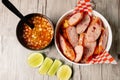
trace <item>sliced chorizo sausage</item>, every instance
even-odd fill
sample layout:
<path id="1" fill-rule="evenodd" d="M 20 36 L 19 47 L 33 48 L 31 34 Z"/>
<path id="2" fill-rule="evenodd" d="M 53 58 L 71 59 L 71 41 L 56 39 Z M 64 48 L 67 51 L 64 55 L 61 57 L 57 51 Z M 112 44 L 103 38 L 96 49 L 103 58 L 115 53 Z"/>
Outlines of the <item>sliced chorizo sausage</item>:
<path id="1" fill-rule="evenodd" d="M 102 30 L 100 25 L 97 23 L 96 23 L 92 25 L 88 28 L 86 36 L 86 39 L 90 42 L 96 41 L 99 37 L 101 33 L 101 29 Z"/>
<path id="2" fill-rule="evenodd" d="M 67 40 L 68 38 L 66 33 L 66 29 L 63 29 L 62 32 L 63 37 Z"/>
<path id="3" fill-rule="evenodd" d="M 105 49 L 107 44 L 108 38 L 108 33 L 109 35 L 108 30 L 107 28 L 103 30 L 99 41 L 99 47 L 100 45 L 104 48 L 102 49 Z"/>
<path id="4" fill-rule="evenodd" d="M 105 49 L 107 44 L 108 38 L 108 29 L 103 29 L 102 33 L 100 37 L 98 45 L 95 50 L 94 54 L 101 54 Z"/>
<path id="5" fill-rule="evenodd" d="M 87 42 L 87 40 L 84 40 L 84 54 L 83 52 L 84 57 L 83 55 L 83 60 L 81 61 L 85 62 L 92 56 L 96 47 L 96 43 L 97 45 L 96 41 L 92 42 Z"/>
<path id="6" fill-rule="evenodd" d="M 75 27 L 68 27 L 66 30 L 66 32 L 68 39 L 70 43 L 73 47 L 77 46 L 78 42 L 78 35 L 76 31 Z"/>
<path id="7" fill-rule="evenodd" d="M 78 13 L 80 12 L 73 14 L 69 19 L 68 21 L 69 25 L 73 26 L 77 24 L 83 17 L 83 13 Z"/>
<path id="8" fill-rule="evenodd" d="M 75 58 L 75 53 L 71 45 L 66 41 L 65 40 L 63 36 L 62 35 L 58 35 L 60 36 L 60 45 L 63 53 L 69 60 L 73 61 Z"/>
<path id="9" fill-rule="evenodd" d="M 91 20 L 89 15 L 87 14 L 85 14 L 84 18 L 77 24 L 76 29 L 77 33 L 80 34 L 84 32 L 87 28 L 89 26 L 90 20 Z"/>
<path id="10" fill-rule="evenodd" d="M 76 54 L 76 58 L 75 58 L 74 62 L 78 62 L 76 63 L 80 62 L 81 58 L 82 60 L 83 52 L 83 46 L 81 45 L 77 45 L 74 49 Z"/>

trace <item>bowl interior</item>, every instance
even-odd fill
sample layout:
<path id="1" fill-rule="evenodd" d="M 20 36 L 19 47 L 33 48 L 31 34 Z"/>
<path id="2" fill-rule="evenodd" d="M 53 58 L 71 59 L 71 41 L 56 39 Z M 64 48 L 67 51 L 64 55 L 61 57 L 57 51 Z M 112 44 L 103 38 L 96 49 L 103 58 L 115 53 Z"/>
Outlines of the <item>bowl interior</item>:
<path id="1" fill-rule="evenodd" d="M 64 20 L 66 19 L 68 15 L 70 15 L 73 10 L 69 10 L 71 11 L 66 12 L 58 21 L 56 25 L 55 34 L 55 45 L 58 51 L 61 55 L 63 57 L 69 62 L 77 65 L 87 65 L 89 64 L 85 64 L 77 63 L 73 62 L 66 58 L 62 53 L 60 49 L 59 38 L 58 34 L 60 29 L 60 27 Z M 112 32 L 109 24 L 105 18 L 99 13 L 97 11 L 93 11 L 93 15 L 94 15 L 98 17 L 102 20 L 104 27 L 108 28 L 108 32 L 109 32 L 107 45 L 105 50 L 108 51 L 109 51 L 112 43 Z"/>

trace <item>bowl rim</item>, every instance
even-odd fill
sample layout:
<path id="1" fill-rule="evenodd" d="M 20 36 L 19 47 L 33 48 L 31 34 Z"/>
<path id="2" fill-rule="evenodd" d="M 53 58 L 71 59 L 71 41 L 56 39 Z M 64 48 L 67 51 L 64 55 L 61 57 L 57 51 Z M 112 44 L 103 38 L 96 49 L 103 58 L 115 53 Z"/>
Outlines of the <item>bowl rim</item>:
<path id="1" fill-rule="evenodd" d="M 110 49 L 112 44 L 112 31 L 110 25 L 104 16 L 98 12 L 94 10 L 93 9 L 93 14 L 96 16 L 100 17 L 100 18 L 103 22 L 103 24 L 107 26 L 104 27 L 108 28 L 108 32 L 109 32 L 107 44 L 105 51 L 106 49 L 107 53 Z M 61 16 L 57 22 L 55 29 L 54 39 L 55 41 L 55 46 L 58 52 L 59 54 L 60 52 L 60 54 L 64 59 L 73 64 L 77 65 L 86 66 L 84 65 L 89 65 L 91 64 L 86 64 L 76 63 L 71 61 L 64 56 L 60 50 L 57 44 L 56 39 L 57 33 L 57 29 L 61 20 L 66 16 L 72 12 L 73 10 L 74 9 L 70 10 L 65 13 Z"/>

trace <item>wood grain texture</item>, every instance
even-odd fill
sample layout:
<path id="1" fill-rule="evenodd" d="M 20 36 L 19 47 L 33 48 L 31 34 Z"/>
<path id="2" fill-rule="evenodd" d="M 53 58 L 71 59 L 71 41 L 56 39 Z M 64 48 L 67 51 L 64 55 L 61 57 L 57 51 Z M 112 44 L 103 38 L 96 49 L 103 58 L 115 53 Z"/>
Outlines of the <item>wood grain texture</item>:
<path id="1" fill-rule="evenodd" d="M 50 77 L 46 75 L 40 75 L 38 72 L 38 68 L 35 69 L 31 68 L 28 66 L 26 61 L 29 54 L 35 51 L 28 50 L 21 45 L 18 41 L 16 37 L 16 27 L 20 19 L 17 17 L 11 12 L 0 2 L 0 48 L 0 80 L 57 80 L 57 78 L 56 76 Z M 105 64 L 98 65 L 82 66 L 75 65 L 68 62 L 63 58 L 60 55 L 57 51 L 53 43 L 47 48 L 45 50 L 37 51 L 39 52 L 43 52 L 45 55 L 50 57 L 54 59 L 60 59 L 62 62 L 71 66 L 73 70 L 73 74 L 71 80 L 120 80 L 120 60 L 117 59 L 117 54 L 115 53 L 120 53 L 120 35 L 119 37 L 120 31 L 120 26 L 119 28 L 120 22 L 120 1 L 118 0 L 92 0 L 95 2 L 96 6 L 95 10 L 99 12 L 107 19 L 111 26 L 113 34 L 113 43 L 110 52 L 114 57 L 117 61 L 118 63 L 117 65 Z M 48 16 L 53 22 L 54 24 L 55 25 L 59 18 L 66 12 L 71 9 L 73 9 L 76 4 L 78 0 L 10 0 L 24 16 L 25 15 L 32 13 L 41 13 Z"/>

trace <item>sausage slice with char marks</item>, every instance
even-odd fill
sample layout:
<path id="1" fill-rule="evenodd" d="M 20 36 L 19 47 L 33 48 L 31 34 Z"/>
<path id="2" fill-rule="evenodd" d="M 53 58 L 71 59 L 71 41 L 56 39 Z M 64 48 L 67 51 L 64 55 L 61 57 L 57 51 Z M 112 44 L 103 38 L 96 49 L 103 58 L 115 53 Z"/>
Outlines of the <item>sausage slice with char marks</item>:
<path id="1" fill-rule="evenodd" d="M 99 41 L 99 46 L 100 46 L 104 47 L 102 48 L 105 49 L 107 44 L 108 38 L 108 33 L 109 35 L 108 30 L 107 28 L 103 30 Z"/>
<path id="2" fill-rule="evenodd" d="M 76 57 L 74 61 L 75 62 L 80 62 L 82 58 L 83 54 L 84 47 L 83 46 L 84 38 L 85 34 L 83 33 L 81 33 L 79 37 L 79 41 L 77 46 L 75 46 L 74 51 L 75 49 Z"/>
<path id="3" fill-rule="evenodd" d="M 105 30 L 104 28 L 100 37 L 98 45 L 95 50 L 94 54 L 101 54 L 105 49 L 107 44 L 108 38 L 108 29 L 106 28 Z"/>
<path id="4" fill-rule="evenodd" d="M 76 54 L 76 58 L 75 58 L 74 62 L 80 62 L 81 58 L 82 60 L 83 52 L 83 46 L 81 45 L 77 45 L 74 49 Z"/>
<path id="5" fill-rule="evenodd" d="M 83 60 L 81 61 L 86 62 L 93 54 L 97 44 L 96 41 L 92 42 L 88 42 L 87 40 L 84 40 L 84 47 Z"/>
<path id="6" fill-rule="evenodd" d="M 92 25 L 88 28 L 86 36 L 86 40 L 87 38 L 88 42 L 92 42 L 97 40 L 99 37 L 101 33 L 101 29 L 102 30 L 100 25 L 97 23 Z"/>
<path id="7" fill-rule="evenodd" d="M 70 43 L 73 47 L 77 46 L 78 42 L 78 35 L 76 31 L 75 27 L 71 27 L 71 26 L 67 28 L 66 31 L 67 36 Z"/>
<path id="8" fill-rule="evenodd" d="M 58 35 L 60 36 L 60 45 L 64 55 L 69 59 L 72 61 L 75 59 L 75 53 L 71 45 L 66 41 L 65 40 L 63 36 L 62 35 Z"/>

